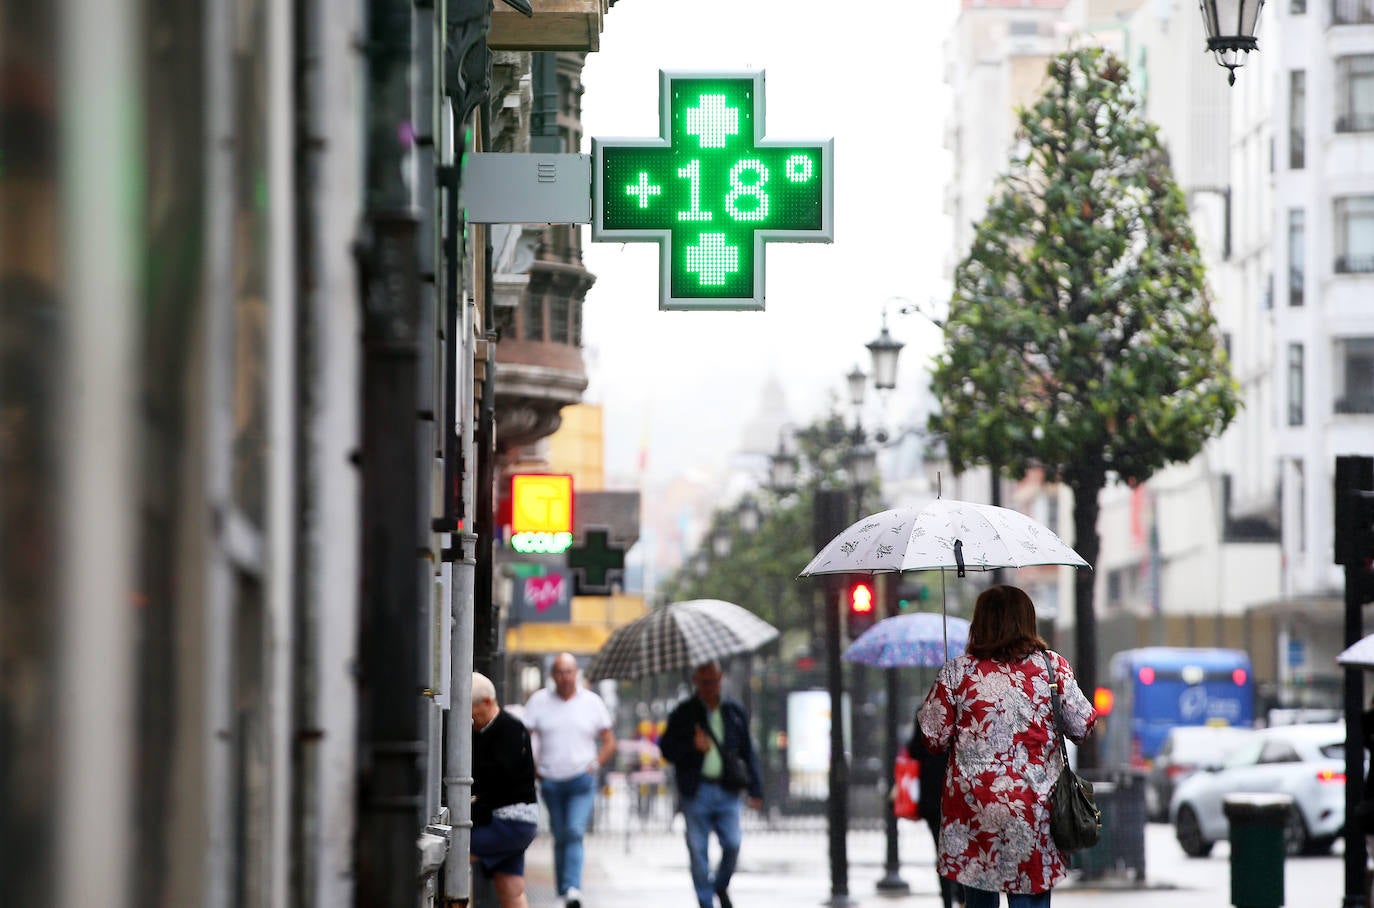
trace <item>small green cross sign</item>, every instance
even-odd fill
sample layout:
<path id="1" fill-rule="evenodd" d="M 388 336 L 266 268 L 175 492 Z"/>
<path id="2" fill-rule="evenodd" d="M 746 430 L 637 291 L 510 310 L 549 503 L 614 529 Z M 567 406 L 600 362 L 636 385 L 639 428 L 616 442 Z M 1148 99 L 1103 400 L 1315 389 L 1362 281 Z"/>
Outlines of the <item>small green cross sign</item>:
<path id="1" fill-rule="evenodd" d="M 764 73 L 693 73 L 660 71 L 660 136 L 655 139 L 593 139 L 593 241 L 655 242 L 660 245 L 660 309 L 764 309 L 764 261 L 767 242 L 831 242 L 833 238 L 833 139 L 776 141 L 764 139 Z"/>
<path id="2" fill-rule="evenodd" d="M 576 586 L 579 594 L 606 595 L 612 593 L 611 574 L 620 575 L 624 568 L 625 550 L 609 545 L 609 530 L 600 528 L 585 530 L 583 544 L 569 549 L 567 553 L 567 564 L 576 573 Z"/>

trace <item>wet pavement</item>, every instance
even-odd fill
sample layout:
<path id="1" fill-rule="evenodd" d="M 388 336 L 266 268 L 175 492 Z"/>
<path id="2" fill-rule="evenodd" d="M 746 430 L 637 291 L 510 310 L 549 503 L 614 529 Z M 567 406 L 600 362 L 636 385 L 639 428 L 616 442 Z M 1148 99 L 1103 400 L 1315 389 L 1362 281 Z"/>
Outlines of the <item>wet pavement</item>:
<path id="1" fill-rule="evenodd" d="M 613 824 L 587 837 L 582 908 L 695 908 L 680 817 L 669 830 L 665 824 Z M 1208 858 L 1194 860 L 1183 855 L 1168 825 L 1150 824 L 1146 830 L 1146 872 L 1143 884 L 1125 876 L 1089 881 L 1071 879 L 1054 891 L 1054 905 L 1109 905 L 1121 908 L 1220 908 L 1230 905 L 1229 845 L 1220 842 Z M 830 904 L 828 841 L 823 827 L 813 819 L 803 824 L 780 822 L 771 829 L 746 829 L 740 865 L 730 890 L 735 908 L 776 908 Z M 877 895 L 876 884 L 884 875 L 885 839 L 880 831 L 856 831 L 848 835 L 849 896 L 856 905 L 889 908 L 940 908 L 932 840 L 924 824 L 902 823 L 899 838 L 900 876 L 910 887 L 909 895 Z M 1342 901 L 1343 869 L 1338 846 L 1332 856 L 1294 858 L 1286 861 L 1285 905 L 1301 908 L 1339 908 Z M 531 908 L 560 908 L 553 889 L 551 838 L 542 832 L 527 855 L 527 887 Z"/>

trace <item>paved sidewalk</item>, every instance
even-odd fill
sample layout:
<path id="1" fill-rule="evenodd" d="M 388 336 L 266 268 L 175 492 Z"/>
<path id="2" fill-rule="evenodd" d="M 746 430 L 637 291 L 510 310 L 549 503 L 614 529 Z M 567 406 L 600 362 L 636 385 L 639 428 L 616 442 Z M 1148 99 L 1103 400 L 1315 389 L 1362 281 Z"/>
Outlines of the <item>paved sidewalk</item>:
<path id="1" fill-rule="evenodd" d="M 604 832 L 588 836 L 582 908 L 695 908 L 680 819 L 670 833 L 662 829 Z M 1229 904 L 1229 847 L 1222 842 L 1208 860 L 1183 857 L 1168 826 L 1153 824 L 1147 828 L 1147 881 L 1143 888 L 1124 880 L 1087 885 L 1071 880 L 1055 890 L 1053 904 L 1084 907 L 1105 904 L 1118 908 L 1226 908 Z M 736 908 L 809 908 L 829 901 L 828 839 L 823 831 L 746 831 L 739 869 L 730 888 Z M 848 837 L 850 897 L 862 908 L 940 908 L 932 842 L 924 826 L 903 823 L 900 837 L 901 875 L 911 888 L 911 894 L 897 897 L 876 894 L 875 883 L 883 876 L 884 838 L 880 832 L 852 832 Z M 1302 908 L 1339 908 L 1342 899 L 1340 857 L 1290 859 L 1286 865 L 1286 905 Z M 542 833 L 528 853 L 526 877 L 531 908 L 559 908 L 553 889 L 551 838 Z"/>

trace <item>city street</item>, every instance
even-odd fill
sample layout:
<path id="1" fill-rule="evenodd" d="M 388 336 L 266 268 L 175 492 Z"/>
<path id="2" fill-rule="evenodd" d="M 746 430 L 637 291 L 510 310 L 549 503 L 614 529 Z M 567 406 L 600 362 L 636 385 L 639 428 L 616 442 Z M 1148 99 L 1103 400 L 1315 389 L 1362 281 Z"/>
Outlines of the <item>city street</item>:
<path id="1" fill-rule="evenodd" d="M 691 908 L 693 902 L 680 817 L 670 832 L 661 829 L 607 830 L 588 836 L 583 895 L 583 908 L 638 908 L 645 905 Z M 1169 825 L 1154 823 L 1146 831 L 1147 882 L 1141 888 L 1126 880 L 1089 883 L 1070 881 L 1055 890 L 1054 904 L 1087 906 L 1106 903 L 1123 908 L 1213 908 L 1230 905 L 1229 846 L 1220 842 L 1208 859 L 1189 859 L 1180 851 Z M 829 898 L 829 877 L 826 834 L 810 819 L 805 830 L 747 831 L 739 869 L 730 891 L 737 908 L 817 905 Z M 875 883 L 883 874 L 884 838 L 879 831 L 852 832 L 848 838 L 851 898 L 859 905 L 922 908 L 939 905 L 933 844 L 925 826 L 903 822 L 900 832 L 901 876 L 911 887 L 911 894 L 895 898 L 876 894 Z M 1285 904 L 1302 908 L 1337 908 L 1341 904 L 1343 872 L 1339 844 L 1331 856 L 1292 858 L 1286 864 Z M 553 892 L 551 838 L 543 832 L 527 854 L 528 895 L 532 908 L 554 908 L 558 904 Z"/>

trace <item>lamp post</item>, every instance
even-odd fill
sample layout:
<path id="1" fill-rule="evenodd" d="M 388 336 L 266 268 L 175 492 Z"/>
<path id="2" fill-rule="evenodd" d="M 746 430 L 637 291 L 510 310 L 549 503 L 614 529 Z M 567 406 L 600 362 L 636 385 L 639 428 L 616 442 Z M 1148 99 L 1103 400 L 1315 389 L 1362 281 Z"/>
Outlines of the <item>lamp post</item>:
<path id="1" fill-rule="evenodd" d="M 766 486 L 776 498 L 782 498 L 795 492 L 800 459 L 786 444 L 786 435 L 780 435 L 777 450 L 769 456 L 769 468 Z M 777 723 L 763 723 L 764 730 L 774 729 L 774 725 L 785 727 L 786 717 L 785 692 L 782 667 L 781 635 L 775 645 L 774 655 L 773 676 L 777 683 L 776 689 L 769 688 L 764 691 L 764 701 L 777 716 Z M 785 755 L 777 745 L 778 739 L 775 730 L 773 740 L 765 749 L 768 754 L 773 802 L 780 806 L 789 789 L 788 774 Z M 779 576 L 770 574 L 773 624 L 782 631 L 782 581 Z"/>
<path id="2" fill-rule="evenodd" d="M 891 791 L 895 781 L 895 762 L 897 758 L 900 697 L 900 681 L 896 668 L 885 669 L 884 776 L 886 791 Z M 881 392 L 894 390 L 896 386 L 898 358 L 904 344 L 892 337 L 888 329 L 885 309 L 880 334 L 866 346 L 871 356 L 874 387 Z M 876 885 L 878 891 L 887 894 L 899 894 L 909 892 L 910 887 L 900 876 L 897 817 L 890 807 L 884 811 L 885 854 L 884 875 Z M 885 617 L 896 615 L 898 576 L 883 577 L 881 602 L 885 603 Z M 876 473 L 876 452 L 863 443 L 867 465 L 869 482 Z"/>
<path id="3" fill-rule="evenodd" d="M 1218 64 L 1228 70 L 1228 83 L 1234 86 L 1236 69 L 1244 65 L 1249 52 L 1259 49 L 1255 34 L 1259 15 L 1265 0 L 1199 0 L 1207 36 L 1207 48 L 1215 54 Z"/>

